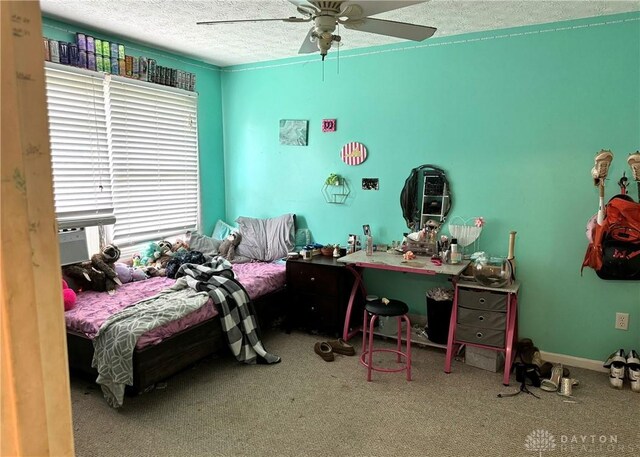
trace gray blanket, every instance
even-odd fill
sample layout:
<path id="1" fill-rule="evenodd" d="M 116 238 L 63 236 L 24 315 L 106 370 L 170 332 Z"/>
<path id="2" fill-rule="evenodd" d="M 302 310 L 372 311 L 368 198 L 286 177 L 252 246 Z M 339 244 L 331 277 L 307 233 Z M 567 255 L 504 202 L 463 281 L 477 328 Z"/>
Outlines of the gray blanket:
<path id="1" fill-rule="evenodd" d="M 219 255 L 203 265 L 185 264 L 180 267 L 176 276 L 177 282 L 172 288 L 189 287 L 198 291 L 205 291 L 214 302 L 221 315 L 221 325 L 227 336 L 230 349 L 238 361 L 249 363 L 263 362 L 271 364 L 280 362 L 280 357 L 267 352 L 264 348 L 257 333 L 257 325 L 250 306 L 250 298 L 242 286 L 234 279 L 231 264 Z"/>
<path id="2" fill-rule="evenodd" d="M 111 316 L 100 328 L 94 340 L 94 354 L 92 366 L 98 370 L 99 375 L 96 381 L 101 387 L 105 398 L 112 407 L 117 408 L 123 405 L 125 385 L 132 385 L 133 379 L 132 359 L 134 349 L 139 337 L 143 334 L 167 323 L 181 318 L 203 306 L 208 300 L 208 293 L 187 289 L 177 290 L 165 289 L 157 295 L 134 304 Z"/>

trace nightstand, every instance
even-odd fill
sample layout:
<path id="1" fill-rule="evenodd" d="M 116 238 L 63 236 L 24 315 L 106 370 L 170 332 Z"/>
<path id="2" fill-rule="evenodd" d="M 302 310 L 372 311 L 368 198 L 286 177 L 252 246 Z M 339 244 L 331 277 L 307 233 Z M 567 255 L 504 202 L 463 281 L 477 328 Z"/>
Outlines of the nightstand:
<path id="1" fill-rule="evenodd" d="M 353 274 L 343 264 L 339 263 L 332 257 L 318 255 L 309 260 L 298 259 L 286 261 L 286 272 L 287 290 L 289 294 L 289 301 L 286 327 L 288 332 L 293 327 L 300 327 L 313 332 L 318 332 L 338 336 L 342 334 L 349 299 L 354 280 Z M 360 296 L 356 299 L 357 307 L 354 311 L 350 324 L 358 328 L 362 321 L 364 297 Z"/>
<path id="2" fill-rule="evenodd" d="M 516 281 L 512 285 L 501 288 L 487 287 L 476 282 L 460 281 L 456 283 L 453 307 L 451 317 L 445 364 L 445 373 L 451 373 L 451 364 L 456 348 L 462 344 L 503 352 L 505 356 L 505 363 L 503 381 L 503 385 L 509 385 L 510 370 L 514 355 L 513 351 L 517 330 L 517 295 L 521 284 Z"/>

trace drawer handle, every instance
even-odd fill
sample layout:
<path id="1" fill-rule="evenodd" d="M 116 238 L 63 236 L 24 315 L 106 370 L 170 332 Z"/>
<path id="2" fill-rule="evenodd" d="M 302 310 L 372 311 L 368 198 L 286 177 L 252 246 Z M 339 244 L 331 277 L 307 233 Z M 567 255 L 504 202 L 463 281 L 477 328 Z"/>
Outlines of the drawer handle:
<path id="1" fill-rule="evenodd" d="M 484 319 L 484 316 L 481 315 L 477 318 L 481 321 L 484 321 L 485 317 Z"/>
<path id="2" fill-rule="evenodd" d="M 482 336 L 484 336 L 482 332 L 477 332 L 476 335 L 476 337 L 480 339 L 484 337 Z"/>
<path id="3" fill-rule="evenodd" d="M 486 300 L 485 298 L 480 298 L 479 301 L 480 304 L 485 304 Z"/>

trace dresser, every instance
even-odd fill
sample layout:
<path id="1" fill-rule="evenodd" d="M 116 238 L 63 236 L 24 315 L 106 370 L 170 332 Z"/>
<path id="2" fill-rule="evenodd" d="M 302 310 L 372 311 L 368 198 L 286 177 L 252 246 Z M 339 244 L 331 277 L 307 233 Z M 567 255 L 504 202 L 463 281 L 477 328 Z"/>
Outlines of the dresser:
<path id="1" fill-rule="evenodd" d="M 502 288 L 488 287 L 475 282 L 459 281 L 456 285 L 450 325 L 445 364 L 445 372 L 450 374 L 452 359 L 458 347 L 462 344 L 503 352 L 505 356 L 505 363 L 503 385 L 509 385 L 509 376 L 514 354 L 513 350 L 517 329 L 517 299 L 520 283 L 516 281 L 511 285 Z"/>
<path id="2" fill-rule="evenodd" d="M 343 264 L 338 262 L 332 257 L 318 255 L 309 260 L 298 259 L 287 261 L 286 270 L 287 290 L 289 294 L 289 302 L 287 314 L 287 331 L 294 327 L 300 327 L 313 332 L 317 332 L 337 336 L 342 334 L 346 313 L 351 291 L 354 281 L 354 276 Z M 357 305 L 350 325 L 358 327 L 361 323 L 364 298 L 359 293 L 355 301 Z"/>

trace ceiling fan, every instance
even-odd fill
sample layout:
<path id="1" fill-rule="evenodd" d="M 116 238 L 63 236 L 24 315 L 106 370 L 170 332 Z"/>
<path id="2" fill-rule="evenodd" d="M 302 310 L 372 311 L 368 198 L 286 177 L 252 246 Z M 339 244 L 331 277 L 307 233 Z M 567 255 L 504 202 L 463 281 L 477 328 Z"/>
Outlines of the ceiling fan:
<path id="1" fill-rule="evenodd" d="M 303 54 L 320 51 L 323 61 L 333 43 L 340 43 L 342 37 L 334 34 L 337 26 L 342 24 L 345 28 L 365 32 L 417 41 L 422 41 L 430 37 L 436 32 L 437 28 L 413 24 L 373 18 L 369 16 L 421 3 L 425 1 L 365 0 L 288 0 L 297 7 L 297 11 L 302 17 L 291 16 L 286 18 L 208 21 L 196 22 L 200 25 L 211 25 L 229 23 L 279 21 L 296 23 L 313 21 L 313 25 L 306 36 L 298 53 Z"/>

